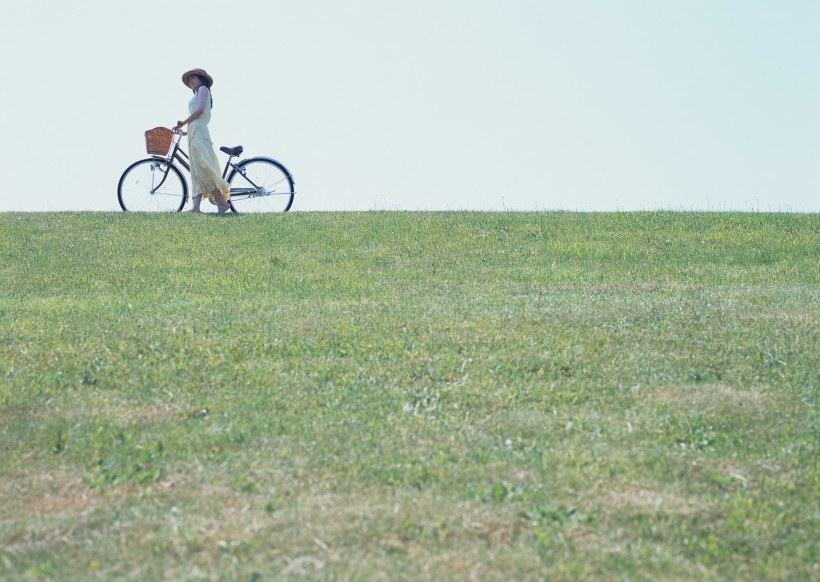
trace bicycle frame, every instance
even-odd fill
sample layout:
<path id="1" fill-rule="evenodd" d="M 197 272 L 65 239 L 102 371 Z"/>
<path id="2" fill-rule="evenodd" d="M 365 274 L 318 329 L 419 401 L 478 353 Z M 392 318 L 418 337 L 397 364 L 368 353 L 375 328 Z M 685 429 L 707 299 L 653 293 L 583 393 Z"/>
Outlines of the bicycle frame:
<path id="1" fill-rule="evenodd" d="M 175 135 L 172 142 L 173 148 L 170 154 L 166 157 L 158 156 L 151 156 L 158 160 L 162 160 L 170 166 L 173 161 L 177 161 L 190 175 L 189 155 L 180 147 L 181 133 L 175 131 Z M 231 188 L 230 192 L 232 198 L 238 196 L 249 196 L 259 191 L 260 187 L 249 178 L 239 165 L 232 163 L 232 159 L 236 156 L 230 155 L 223 170 L 222 178 L 226 179 L 230 167 L 241 174 L 250 185 L 251 183 L 252 188 Z M 162 186 L 167 178 L 169 170 L 167 168 L 162 179 L 156 186 L 154 190 L 159 190 Z"/>

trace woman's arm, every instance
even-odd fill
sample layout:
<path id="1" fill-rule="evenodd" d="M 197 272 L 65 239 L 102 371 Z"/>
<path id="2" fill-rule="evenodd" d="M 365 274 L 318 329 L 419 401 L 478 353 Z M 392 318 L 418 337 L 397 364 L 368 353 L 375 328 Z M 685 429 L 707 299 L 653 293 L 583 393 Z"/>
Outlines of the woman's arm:
<path id="1" fill-rule="evenodd" d="M 203 115 L 206 106 L 206 102 L 209 97 L 209 90 L 203 85 L 198 89 L 197 96 L 197 106 L 193 113 L 183 121 L 178 121 L 177 124 L 178 129 Z"/>

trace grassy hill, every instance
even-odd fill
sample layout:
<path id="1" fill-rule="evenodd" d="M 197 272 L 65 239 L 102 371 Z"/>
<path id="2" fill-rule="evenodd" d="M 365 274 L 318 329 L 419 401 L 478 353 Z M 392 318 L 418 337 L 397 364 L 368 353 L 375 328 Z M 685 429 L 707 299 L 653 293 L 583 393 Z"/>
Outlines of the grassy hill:
<path id="1" fill-rule="evenodd" d="M 0 214 L 0 578 L 57 580 L 342 578 L 559 579 L 817 579 L 819 564 L 820 219 L 818 215 L 673 213 L 413 213 L 373 212 L 221 217 L 90 213 Z"/>

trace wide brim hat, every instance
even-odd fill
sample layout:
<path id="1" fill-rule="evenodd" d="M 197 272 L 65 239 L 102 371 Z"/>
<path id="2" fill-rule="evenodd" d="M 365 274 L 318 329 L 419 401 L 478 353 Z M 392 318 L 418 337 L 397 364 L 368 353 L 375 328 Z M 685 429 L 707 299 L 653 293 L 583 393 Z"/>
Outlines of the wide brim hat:
<path id="1" fill-rule="evenodd" d="M 213 84 L 213 78 L 204 70 L 199 68 L 195 68 L 186 72 L 182 75 L 182 79 L 183 83 L 187 88 L 188 82 L 191 76 L 196 75 L 200 76 L 206 80 L 205 84 L 209 89 Z"/>

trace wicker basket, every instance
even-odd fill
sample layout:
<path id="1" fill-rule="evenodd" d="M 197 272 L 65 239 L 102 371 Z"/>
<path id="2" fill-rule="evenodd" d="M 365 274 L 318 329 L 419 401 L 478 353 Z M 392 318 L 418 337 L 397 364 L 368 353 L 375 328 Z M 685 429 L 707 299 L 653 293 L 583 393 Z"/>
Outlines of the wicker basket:
<path id="1" fill-rule="evenodd" d="M 145 132 L 146 148 L 148 154 L 156 155 L 167 156 L 170 150 L 174 135 L 172 130 L 162 127 L 157 127 Z"/>

